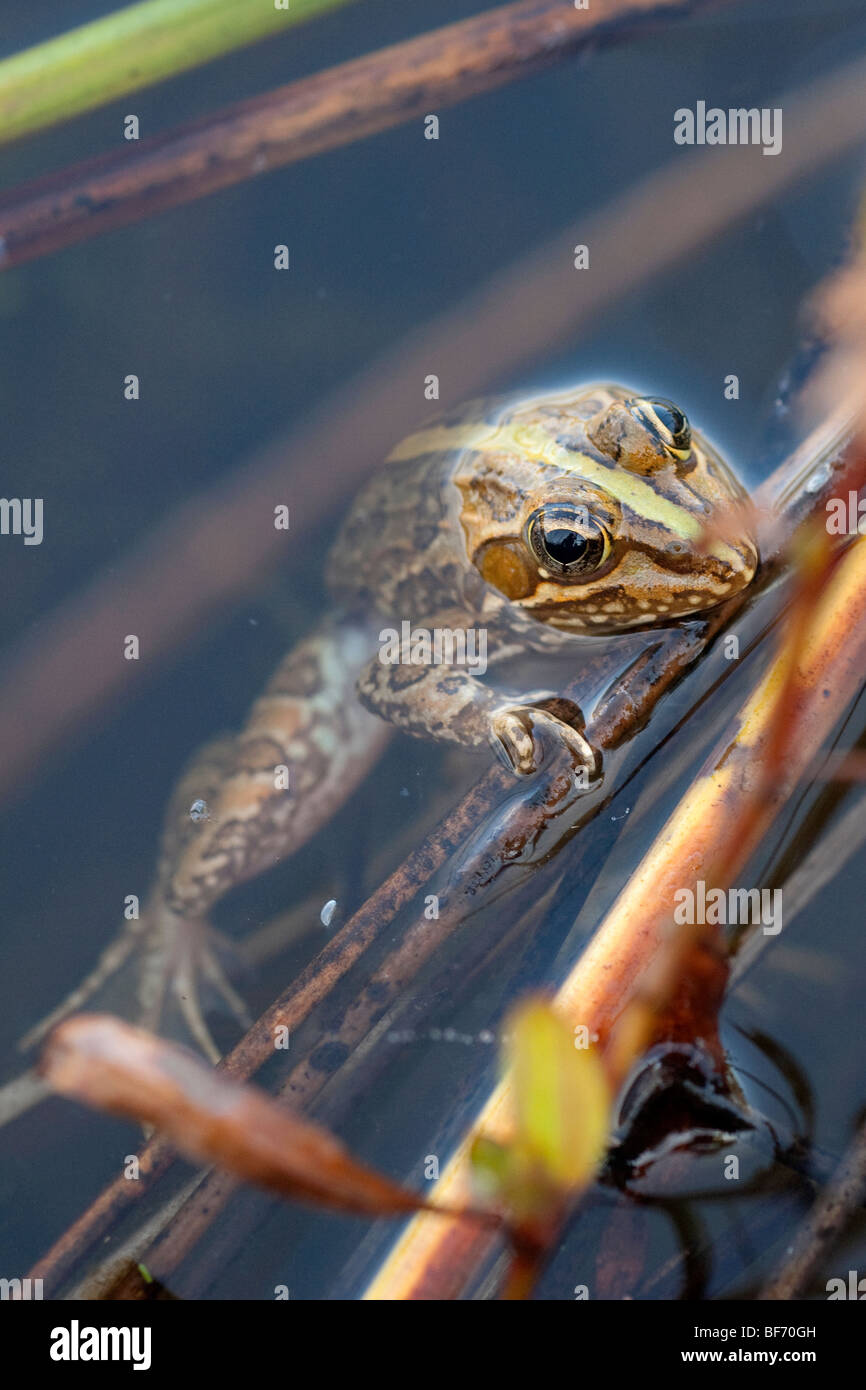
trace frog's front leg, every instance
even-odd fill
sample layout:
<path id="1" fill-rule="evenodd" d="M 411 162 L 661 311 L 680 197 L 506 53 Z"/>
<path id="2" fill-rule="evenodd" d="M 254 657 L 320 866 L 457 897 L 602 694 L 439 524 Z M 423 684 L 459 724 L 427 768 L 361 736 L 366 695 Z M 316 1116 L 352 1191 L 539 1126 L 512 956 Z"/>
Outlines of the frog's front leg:
<path id="1" fill-rule="evenodd" d="M 473 645 L 468 634 L 485 631 L 485 661 L 501 659 L 506 650 L 504 642 L 491 642 L 488 630 L 460 627 L 461 614 L 440 614 L 411 630 L 415 638 L 396 646 L 387 628 L 380 635 L 380 650 L 362 671 L 358 681 L 359 698 L 368 708 L 393 725 L 413 735 L 480 749 L 491 745 L 517 775 L 534 773 L 544 760 L 544 748 L 559 745 L 568 749 L 576 768 L 584 770 L 591 781 L 601 774 L 601 754 L 584 738 L 584 719 L 577 704 L 557 698 L 553 692 L 536 691 L 519 695 L 481 682 L 472 667 L 482 674 L 477 642 Z M 475 654 L 470 660 L 435 661 L 437 632 L 440 651 Z M 423 634 L 429 634 L 430 661 L 426 656 Z M 543 708 L 543 704 L 556 703 L 556 712 Z"/>

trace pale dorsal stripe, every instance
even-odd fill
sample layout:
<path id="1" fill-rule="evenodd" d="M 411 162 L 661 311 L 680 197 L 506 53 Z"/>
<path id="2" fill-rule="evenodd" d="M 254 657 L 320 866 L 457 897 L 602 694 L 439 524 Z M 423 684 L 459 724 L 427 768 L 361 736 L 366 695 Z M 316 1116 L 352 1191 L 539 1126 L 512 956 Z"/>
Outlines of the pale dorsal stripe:
<path id="1" fill-rule="evenodd" d="M 622 467 L 605 467 L 587 454 L 565 449 L 541 427 L 514 423 L 495 425 L 481 422 L 450 427 L 435 426 L 408 436 L 389 453 L 388 462 L 407 460 L 424 454 L 464 450 L 488 450 L 544 462 L 580 476 L 608 493 L 639 515 L 686 539 L 698 540 L 702 533 L 702 523 L 692 512 L 659 494 L 648 481 Z M 709 552 L 728 563 L 737 562 L 737 554 L 721 541 L 709 547 Z"/>

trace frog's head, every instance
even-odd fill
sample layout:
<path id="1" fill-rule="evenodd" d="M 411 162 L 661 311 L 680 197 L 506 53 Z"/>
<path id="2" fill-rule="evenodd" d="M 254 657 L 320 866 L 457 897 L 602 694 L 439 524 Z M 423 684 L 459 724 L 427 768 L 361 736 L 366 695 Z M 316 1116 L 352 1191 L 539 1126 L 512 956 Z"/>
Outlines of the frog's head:
<path id="1" fill-rule="evenodd" d="M 537 398 L 501 415 L 459 470 L 457 481 L 463 494 L 461 518 L 471 560 L 488 584 L 539 620 L 564 629 L 603 632 L 667 621 L 711 608 L 745 588 L 755 573 L 758 555 L 752 534 L 745 534 L 745 508 L 723 517 L 731 503 L 744 503 L 744 491 L 713 448 L 690 425 L 684 413 L 668 399 L 632 396 L 622 388 L 605 385 L 558 397 Z"/>

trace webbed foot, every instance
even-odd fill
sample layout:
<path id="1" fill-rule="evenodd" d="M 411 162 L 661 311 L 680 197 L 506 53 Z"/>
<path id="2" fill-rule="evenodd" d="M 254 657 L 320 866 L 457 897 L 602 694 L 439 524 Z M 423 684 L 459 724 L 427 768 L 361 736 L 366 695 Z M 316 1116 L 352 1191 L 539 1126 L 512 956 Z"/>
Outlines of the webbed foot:
<path id="1" fill-rule="evenodd" d="M 140 1023 L 151 1031 L 159 1033 L 166 1008 L 166 996 L 172 994 L 189 1034 L 207 1058 L 216 1065 L 222 1055 L 207 1024 L 200 996 L 202 985 L 210 986 L 227 1007 L 244 1031 L 252 1025 L 252 1019 L 243 999 L 231 983 L 220 957 L 220 947 L 224 955 L 232 946 L 203 919 L 186 919 L 164 909 L 161 915 L 159 937 L 154 942 L 144 966 L 139 997 L 141 1008 Z"/>

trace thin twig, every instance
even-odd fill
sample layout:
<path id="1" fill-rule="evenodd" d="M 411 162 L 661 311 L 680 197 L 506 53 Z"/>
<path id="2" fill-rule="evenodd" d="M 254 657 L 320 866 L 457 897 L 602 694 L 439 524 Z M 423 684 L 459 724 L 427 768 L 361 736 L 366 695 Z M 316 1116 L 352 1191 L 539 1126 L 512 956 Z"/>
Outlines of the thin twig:
<path id="1" fill-rule="evenodd" d="M 619 42 L 658 22 L 659 12 L 709 7 L 729 0 L 607 0 L 601 11 L 574 8 L 558 0 L 520 0 L 351 61 L 226 108 L 137 144 L 121 143 L 121 147 L 82 164 L 51 173 L 0 198 L 0 269 L 5 269 L 165 211 L 272 170 L 330 150 L 454 104 L 565 59 L 589 44 Z"/>
<path id="2" fill-rule="evenodd" d="M 760 1300 L 784 1300 L 804 1297 L 810 1281 L 854 1215 L 866 1200 L 866 1120 L 860 1126 L 836 1173 L 816 1201 L 796 1235 L 780 1267 L 765 1285 L 758 1296 Z"/>
<path id="3" fill-rule="evenodd" d="M 141 0 L 0 60 L 0 144 L 20 138 L 195 67 L 322 14 L 345 0 L 294 0 L 291 5 L 263 4 L 261 0 Z"/>
<path id="4" fill-rule="evenodd" d="M 53 1091 L 105 1112 L 153 1125 L 170 1137 L 179 1151 L 196 1163 L 215 1163 L 248 1181 L 284 1197 L 368 1215 L 391 1215 L 432 1208 L 426 1199 L 355 1159 L 329 1131 L 279 1106 L 266 1093 L 217 1074 L 195 1054 L 109 1015 L 81 1014 L 56 1028 L 41 1060 L 40 1070 Z M 496 1225 L 485 1213 L 483 1224 Z"/>

